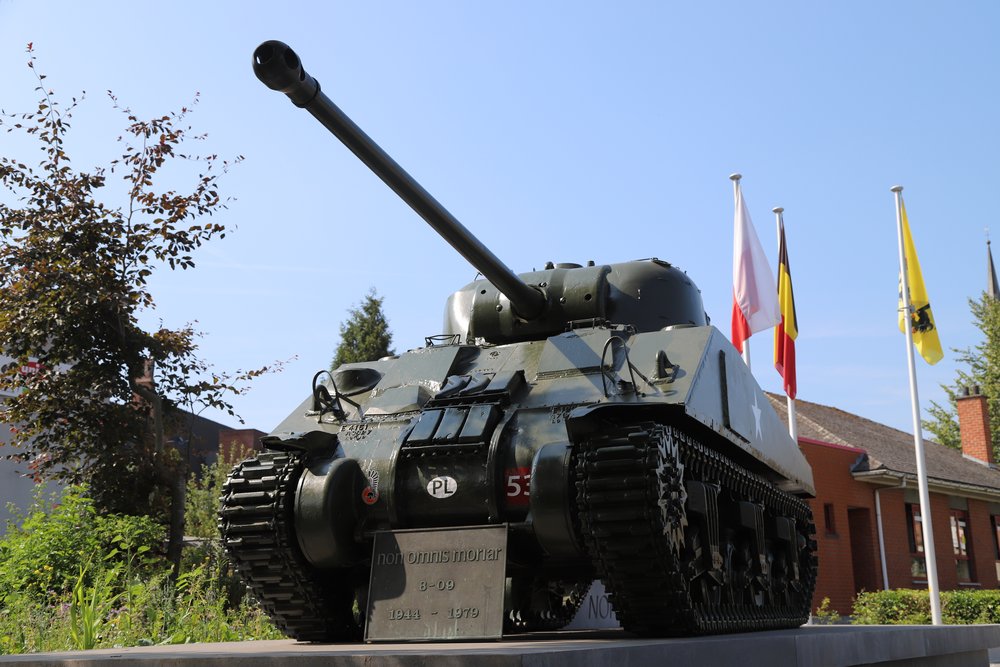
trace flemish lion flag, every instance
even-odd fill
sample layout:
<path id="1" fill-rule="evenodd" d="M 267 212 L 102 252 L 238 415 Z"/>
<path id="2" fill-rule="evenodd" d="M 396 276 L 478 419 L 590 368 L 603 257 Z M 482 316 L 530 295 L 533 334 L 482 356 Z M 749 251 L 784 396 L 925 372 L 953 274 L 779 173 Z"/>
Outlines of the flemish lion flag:
<path id="1" fill-rule="evenodd" d="M 914 345 L 927 363 L 932 365 L 943 359 L 943 352 L 927 294 L 915 248 L 910 231 L 904 204 L 900 196 L 900 210 L 903 236 L 904 252 L 907 269 L 906 279 L 909 289 L 910 304 L 912 308 L 911 321 Z M 900 286 L 899 305 L 899 327 L 901 332 L 905 332 L 904 313 L 904 305 L 902 299 L 902 290 Z"/>
<path id="2" fill-rule="evenodd" d="M 775 328 L 775 368 L 783 378 L 786 394 L 793 400 L 796 395 L 795 340 L 798 332 L 792 283 L 790 272 L 783 222 L 779 222 L 780 235 L 779 244 L 779 256 L 777 290 L 781 321 Z"/>

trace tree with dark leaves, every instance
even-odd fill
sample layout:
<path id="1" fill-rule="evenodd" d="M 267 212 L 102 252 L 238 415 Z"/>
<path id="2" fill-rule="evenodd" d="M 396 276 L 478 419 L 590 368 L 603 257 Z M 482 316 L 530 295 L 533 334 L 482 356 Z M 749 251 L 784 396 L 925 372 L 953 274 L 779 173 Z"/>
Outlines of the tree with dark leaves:
<path id="1" fill-rule="evenodd" d="M 148 280 L 157 270 L 194 268 L 193 253 L 205 242 L 226 236 L 223 224 L 202 221 L 226 207 L 216 185 L 231 163 L 212 155 L 197 155 L 185 149 L 196 138 L 187 124 L 190 107 L 144 121 L 108 95 L 125 120 L 120 157 L 104 167 L 78 171 L 65 150 L 77 99 L 64 108 L 38 72 L 30 43 L 28 66 L 35 73 L 39 102 L 32 113 L 0 114 L 0 128 L 19 133 L 37 144 L 42 157 L 33 166 L 9 156 L 0 157 L 0 354 L 14 359 L 0 368 L 0 389 L 9 394 L 0 407 L 0 421 L 14 425 L 11 458 L 27 463 L 38 478 L 88 483 L 101 510 L 170 517 L 170 558 L 179 563 L 183 524 L 185 461 L 167 442 L 166 433 L 177 434 L 183 409 L 199 411 L 211 406 L 236 417 L 228 397 L 246 391 L 249 380 L 275 367 L 228 373 L 215 372 L 197 353 L 197 333 L 191 325 L 148 330 L 140 324 L 140 315 L 155 307 Z"/>

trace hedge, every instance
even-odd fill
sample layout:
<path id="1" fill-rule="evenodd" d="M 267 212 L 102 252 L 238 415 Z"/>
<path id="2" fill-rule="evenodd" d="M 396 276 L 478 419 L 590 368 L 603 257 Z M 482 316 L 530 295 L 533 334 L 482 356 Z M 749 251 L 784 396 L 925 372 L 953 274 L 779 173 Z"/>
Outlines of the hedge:
<path id="1" fill-rule="evenodd" d="M 853 607 L 853 624 L 931 624 L 929 594 L 927 590 L 900 589 L 896 590 L 859 593 Z M 969 624 L 1000 623 L 1000 590 L 976 590 L 941 591 L 942 619 L 945 624 Z"/>

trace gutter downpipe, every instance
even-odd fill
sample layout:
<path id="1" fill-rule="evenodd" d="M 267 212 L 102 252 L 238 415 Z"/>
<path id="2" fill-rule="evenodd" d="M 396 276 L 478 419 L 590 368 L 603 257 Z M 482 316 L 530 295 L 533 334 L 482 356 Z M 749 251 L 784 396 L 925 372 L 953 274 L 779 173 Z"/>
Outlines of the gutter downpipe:
<path id="1" fill-rule="evenodd" d="M 879 491 L 887 489 L 906 489 L 906 480 L 905 476 L 901 478 L 899 487 L 877 487 L 874 492 L 876 510 L 877 532 L 879 542 L 880 560 L 883 582 L 883 590 L 889 590 L 889 586 L 885 550 L 882 517 Z"/>

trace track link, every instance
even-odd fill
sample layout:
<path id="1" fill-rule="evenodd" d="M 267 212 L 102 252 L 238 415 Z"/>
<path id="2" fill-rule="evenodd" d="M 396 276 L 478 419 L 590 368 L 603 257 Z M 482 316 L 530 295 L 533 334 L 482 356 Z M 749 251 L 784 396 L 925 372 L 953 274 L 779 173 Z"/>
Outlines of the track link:
<path id="1" fill-rule="evenodd" d="M 573 458 L 579 529 L 586 549 L 609 593 L 609 598 L 623 627 L 638 634 L 658 636 L 725 633 L 797 627 L 808 620 L 816 573 L 814 530 L 809 506 L 671 426 L 645 423 L 609 428 L 578 444 Z M 704 540 L 704 529 L 689 512 L 686 485 L 690 480 L 717 488 L 719 501 L 730 508 L 741 502 L 753 503 L 769 521 L 782 516 L 794 521 L 794 559 L 785 557 L 770 535 L 764 560 L 756 551 L 739 563 L 726 536 L 738 532 L 723 518 L 714 531 L 722 544 L 714 568 L 704 566 L 710 547 Z"/>
<path id="2" fill-rule="evenodd" d="M 589 591 L 592 582 L 588 580 L 584 582 L 569 582 L 547 579 L 543 577 L 521 577 L 507 580 L 505 595 L 506 606 L 503 629 L 504 633 L 520 633 L 559 630 L 572 621 Z"/>
<path id="3" fill-rule="evenodd" d="M 293 452 L 267 452 L 246 460 L 234 468 L 223 487 L 219 523 L 223 544 L 237 571 L 278 627 L 290 637 L 304 641 L 342 641 L 359 639 L 362 628 L 354 617 L 353 607 L 355 594 L 349 573 L 338 571 L 320 571 L 307 562 L 299 548 L 294 533 L 293 496 L 304 465 L 301 455 Z"/>

